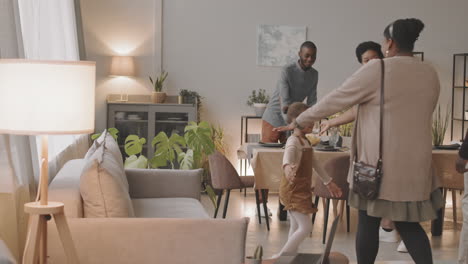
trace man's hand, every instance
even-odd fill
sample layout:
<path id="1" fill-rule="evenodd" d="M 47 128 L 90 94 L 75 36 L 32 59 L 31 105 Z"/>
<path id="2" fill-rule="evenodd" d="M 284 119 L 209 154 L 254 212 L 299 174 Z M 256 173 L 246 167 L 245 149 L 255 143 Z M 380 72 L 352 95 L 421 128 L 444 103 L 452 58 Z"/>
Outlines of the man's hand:
<path id="1" fill-rule="evenodd" d="M 333 181 L 326 185 L 326 186 L 332 197 L 338 198 L 339 197 L 342 195 L 342 191 Z"/>
<path id="2" fill-rule="evenodd" d="M 290 106 L 285 106 L 282 108 L 282 112 L 283 114 L 287 114 L 288 108 Z"/>
<path id="3" fill-rule="evenodd" d="M 321 136 L 322 135 L 329 129 L 330 129 L 331 126 L 332 128 L 331 121 L 329 120 L 325 120 L 321 122 L 320 127 L 320 131 L 319 135 Z"/>
<path id="4" fill-rule="evenodd" d="M 463 159 L 459 157 L 457 160 L 455 165 L 457 172 L 462 173 L 464 173 L 468 171 L 468 169 L 466 169 L 466 165 L 468 161 Z"/>
<path id="5" fill-rule="evenodd" d="M 284 167 L 284 171 L 286 179 L 292 184 L 294 182 L 296 175 L 297 169 L 298 169 L 297 165 L 291 165 L 288 164 Z"/>
<path id="6" fill-rule="evenodd" d="M 294 123 L 290 123 L 289 125 L 285 126 L 284 126 L 273 128 L 273 131 L 281 132 L 286 131 L 293 130 L 295 127 Z"/>

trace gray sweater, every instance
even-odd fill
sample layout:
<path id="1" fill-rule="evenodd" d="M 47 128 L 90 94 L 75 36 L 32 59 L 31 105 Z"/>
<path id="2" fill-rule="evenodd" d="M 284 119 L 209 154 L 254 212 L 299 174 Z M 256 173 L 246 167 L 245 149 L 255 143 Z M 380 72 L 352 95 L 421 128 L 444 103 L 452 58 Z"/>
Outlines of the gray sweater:
<path id="1" fill-rule="evenodd" d="M 271 98 L 271 99 L 263 115 L 262 119 L 269 123 L 275 127 L 286 125 L 285 117 L 280 110 L 285 106 L 288 106 L 295 102 L 302 102 L 307 96 L 307 105 L 311 106 L 315 104 L 317 100 L 317 92 L 318 72 L 313 68 L 308 69 L 310 70 L 305 71 L 301 68 L 298 62 L 294 62 L 284 66 L 282 70 L 280 79 L 278 80 L 277 87 Z"/>

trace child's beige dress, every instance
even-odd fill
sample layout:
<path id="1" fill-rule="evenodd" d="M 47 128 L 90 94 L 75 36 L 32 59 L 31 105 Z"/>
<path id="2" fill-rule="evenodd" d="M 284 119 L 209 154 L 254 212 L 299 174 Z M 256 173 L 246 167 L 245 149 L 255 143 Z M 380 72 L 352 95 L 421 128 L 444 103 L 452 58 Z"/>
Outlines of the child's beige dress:
<path id="1" fill-rule="evenodd" d="M 288 164 L 292 165 L 296 164 L 298 168 L 294 182 L 290 183 L 283 173 L 281 180 L 279 194 L 281 203 L 284 205 L 284 210 L 293 210 L 301 213 L 308 214 L 318 212 L 312 201 L 311 183 L 312 177 L 312 169 L 315 169 L 324 183 L 328 183 L 331 179 L 325 172 L 318 162 L 313 153 L 313 150 L 307 139 L 294 135 L 292 135 L 288 140 L 285 147 L 285 151 L 283 159 L 283 167 Z"/>

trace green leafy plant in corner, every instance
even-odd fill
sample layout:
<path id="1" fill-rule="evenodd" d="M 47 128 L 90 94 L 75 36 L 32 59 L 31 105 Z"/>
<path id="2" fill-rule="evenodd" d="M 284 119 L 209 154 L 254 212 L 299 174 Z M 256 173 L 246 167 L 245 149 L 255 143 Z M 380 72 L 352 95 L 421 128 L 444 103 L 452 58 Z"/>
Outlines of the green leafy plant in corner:
<path id="1" fill-rule="evenodd" d="M 156 150 L 153 157 L 150 162 L 152 168 L 158 168 L 168 166 L 169 163 L 172 169 L 174 169 L 174 162 L 176 158 L 179 154 L 183 152 L 181 148 L 186 146 L 184 138 L 178 134 L 174 133 L 169 137 L 162 131 L 152 140 L 151 144 Z"/>
<path id="2" fill-rule="evenodd" d="M 198 124 L 195 122 L 189 122 L 189 125 L 186 126 L 184 131 L 185 133 L 184 137 L 188 148 L 192 149 L 194 154 L 194 164 L 197 169 L 203 167 L 203 161 L 207 159 L 207 157 L 215 151 L 215 145 L 212 139 L 212 131 L 211 127 L 209 123 L 203 121 Z"/>
<path id="3" fill-rule="evenodd" d="M 445 133 L 446 133 L 451 112 L 448 105 L 444 117 L 441 112 L 440 105 L 438 105 L 438 106 L 435 112 L 434 111 L 432 126 L 432 138 L 433 144 L 434 146 L 438 146 L 442 145 L 445 137 Z"/>
<path id="4" fill-rule="evenodd" d="M 150 75 L 149 78 L 149 79 L 152 85 L 155 92 L 161 92 L 163 87 L 164 82 L 166 79 L 168 75 L 168 72 L 163 72 L 165 71 L 161 72 L 159 76 L 158 76 L 154 81 Z"/>
<path id="5" fill-rule="evenodd" d="M 266 94 L 266 90 L 264 89 L 259 89 L 257 94 L 257 90 L 253 90 L 251 94 L 248 98 L 247 103 L 248 106 L 253 106 L 253 104 L 258 103 L 264 104 L 268 104 L 269 100 L 269 96 Z"/>

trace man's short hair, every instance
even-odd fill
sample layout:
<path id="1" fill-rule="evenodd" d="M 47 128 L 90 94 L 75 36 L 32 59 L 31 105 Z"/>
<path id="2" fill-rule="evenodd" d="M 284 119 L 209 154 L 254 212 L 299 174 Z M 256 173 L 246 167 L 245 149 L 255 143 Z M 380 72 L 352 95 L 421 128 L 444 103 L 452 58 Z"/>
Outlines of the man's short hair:
<path id="1" fill-rule="evenodd" d="M 316 50 L 317 48 L 315 44 L 311 41 L 306 41 L 301 45 L 300 50 L 302 50 L 304 48 L 314 49 Z"/>

